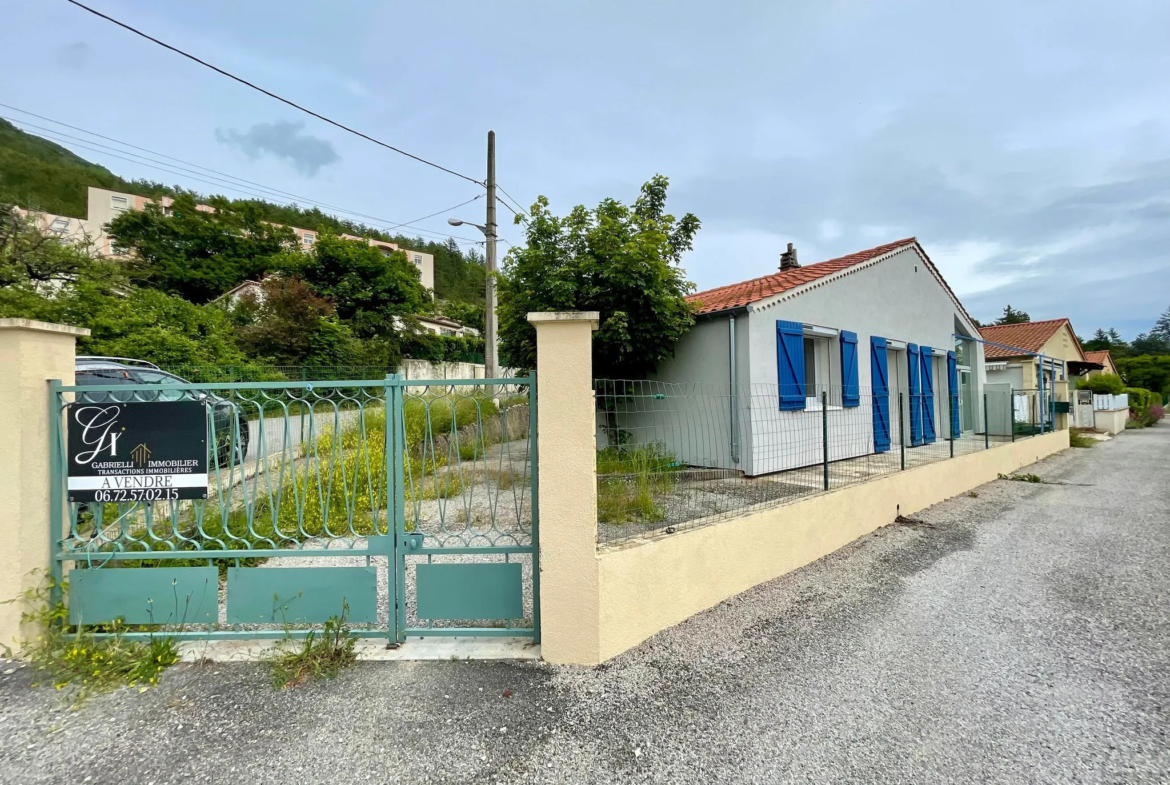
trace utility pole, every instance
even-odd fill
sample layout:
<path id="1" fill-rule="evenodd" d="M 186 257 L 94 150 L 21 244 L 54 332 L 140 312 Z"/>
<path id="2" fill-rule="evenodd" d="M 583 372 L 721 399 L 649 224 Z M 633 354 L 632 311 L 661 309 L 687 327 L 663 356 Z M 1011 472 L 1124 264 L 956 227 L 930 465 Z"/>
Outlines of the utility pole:
<path id="1" fill-rule="evenodd" d="M 488 130 L 486 193 L 486 254 L 485 315 L 485 375 L 489 378 L 497 378 L 499 374 L 497 357 L 496 302 L 497 240 L 495 151 L 495 131 Z"/>

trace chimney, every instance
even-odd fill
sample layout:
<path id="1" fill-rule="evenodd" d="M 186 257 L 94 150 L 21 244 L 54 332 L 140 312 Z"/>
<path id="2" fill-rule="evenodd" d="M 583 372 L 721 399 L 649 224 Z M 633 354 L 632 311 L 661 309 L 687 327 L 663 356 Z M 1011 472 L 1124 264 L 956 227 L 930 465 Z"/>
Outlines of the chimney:
<path id="1" fill-rule="evenodd" d="M 781 272 L 800 268 L 801 266 L 797 260 L 797 252 L 792 243 L 788 243 L 786 251 L 781 254 L 779 268 Z"/>

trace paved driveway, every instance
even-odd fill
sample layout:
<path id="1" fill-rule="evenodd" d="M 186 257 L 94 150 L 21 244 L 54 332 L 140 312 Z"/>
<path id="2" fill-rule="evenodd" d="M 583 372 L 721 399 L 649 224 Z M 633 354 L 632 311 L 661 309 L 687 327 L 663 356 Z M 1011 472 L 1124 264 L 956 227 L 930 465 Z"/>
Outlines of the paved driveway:
<path id="1" fill-rule="evenodd" d="M 29 689 L 26 669 L 0 678 L 0 781 L 7 783 L 630 782 L 1164 783 L 1170 781 L 1170 492 L 1170 425 L 1050 458 L 1031 469 L 1055 485 L 998 481 L 922 513 L 920 524 L 891 526 L 810 567 L 739 596 L 595 670 L 568 669 L 539 665 L 446 662 L 361 664 L 333 682 L 273 693 L 261 665 L 174 668 L 158 690 L 100 697 L 75 714 L 60 710 L 52 693 Z"/>

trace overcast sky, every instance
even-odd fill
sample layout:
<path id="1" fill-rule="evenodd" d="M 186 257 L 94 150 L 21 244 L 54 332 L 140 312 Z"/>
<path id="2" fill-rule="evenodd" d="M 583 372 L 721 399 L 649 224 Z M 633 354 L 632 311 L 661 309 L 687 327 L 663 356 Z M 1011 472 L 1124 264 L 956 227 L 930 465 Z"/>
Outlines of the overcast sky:
<path id="1" fill-rule="evenodd" d="M 696 213 L 704 225 L 684 264 L 692 281 L 706 288 L 770 273 L 788 241 L 806 264 L 915 234 L 976 318 L 991 320 L 1009 302 L 1037 319 L 1069 316 L 1082 336 L 1109 325 L 1132 338 L 1170 304 L 1170 2 L 1146 2 L 758 2 L 416 3 L 205 0 L 184 4 L 123 0 L 86 0 L 96 8 L 369 134 L 458 171 L 483 178 L 486 130 L 498 132 L 498 181 L 523 206 L 545 193 L 558 213 L 609 196 L 632 202 L 640 184 L 657 172 L 671 177 L 671 211 Z M 0 101 L 278 189 L 394 222 L 409 221 L 474 197 L 481 189 L 326 125 L 58 0 L 0 0 L 5 31 L 0 54 Z M 208 191 L 223 189 L 74 146 L 78 153 L 126 177 L 146 177 Z M 451 214 L 482 220 L 482 199 Z M 420 225 L 436 232 L 450 231 L 443 214 Z M 509 225 L 502 236 L 518 242 L 521 233 Z"/>

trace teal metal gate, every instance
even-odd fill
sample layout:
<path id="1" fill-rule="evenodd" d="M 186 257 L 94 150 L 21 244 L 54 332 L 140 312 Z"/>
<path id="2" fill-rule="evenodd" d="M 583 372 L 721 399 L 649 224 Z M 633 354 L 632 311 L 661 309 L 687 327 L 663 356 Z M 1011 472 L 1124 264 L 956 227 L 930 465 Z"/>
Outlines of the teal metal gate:
<path id="1" fill-rule="evenodd" d="M 67 585 L 70 623 L 140 637 L 161 633 L 180 638 L 264 638 L 306 635 L 332 617 L 344 617 L 356 635 L 399 643 L 414 635 L 507 635 L 539 639 L 538 515 L 536 508 L 535 377 L 485 380 L 404 380 L 399 376 L 357 381 L 190 384 L 171 377 L 147 384 L 151 374 L 137 374 L 105 384 L 78 386 L 51 382 L 52 518 L 54 525 L 52 570 L 56 585 Z M 173 401 L 201 401 L 207 409 L 208 489 L 206 499 L 78 502 L 69 497 L 66 437 L 70 417 L 81 408 L 143 402 L 163 407 Z"/>

